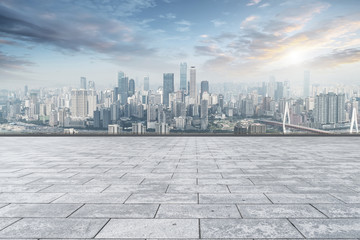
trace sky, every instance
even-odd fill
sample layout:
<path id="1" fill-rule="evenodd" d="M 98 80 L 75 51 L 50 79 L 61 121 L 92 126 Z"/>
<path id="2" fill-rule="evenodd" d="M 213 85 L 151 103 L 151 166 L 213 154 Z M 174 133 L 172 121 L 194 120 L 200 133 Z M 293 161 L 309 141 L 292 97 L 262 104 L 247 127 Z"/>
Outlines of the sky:
<path id="1" fill-rule="evenodd" d="M 81 75 L 94 82 L 99 87 L 111 88 L 117 84 L 117 71 L 123 71 L 131 78 L 137 79 L 141 83 L 144 76 L 148 74 L 151 83 L 161 85 L 163 73 L 175 73 L 175 85 L 179 87 L 179 63 L 184 62 L 197 68 L 197 81 L 208 80 L 210 84 L 227 82 L 248 83 L 267 81 L 271 75 L 278 81 L 289 81 L 294 85 L 302 85 L 305 70 L 310 70 L 312 83 L 327 84 L 360 84 L 360 0 L 330 0 L 326 1 L 306 0 L 0 0 L 0 89 L 5 88 L 13 89 L 27 85 L 31 87 L 54 87 L 71 86 L 78 87 Z"/>

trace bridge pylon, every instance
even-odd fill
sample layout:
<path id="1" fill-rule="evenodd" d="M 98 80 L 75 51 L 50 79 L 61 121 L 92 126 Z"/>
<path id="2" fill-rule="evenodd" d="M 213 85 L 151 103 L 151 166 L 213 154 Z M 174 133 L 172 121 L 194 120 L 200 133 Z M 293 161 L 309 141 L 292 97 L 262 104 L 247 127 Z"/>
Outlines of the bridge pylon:
<path id="1" fill-rule="evenodd" d="M 350 134 L 354 133 L 353 132 L 353 128 L 355 123 L 355 127 L 356 133 L 359 133 L 358 125 L 357 116 L 357 109 L 354 107 L 352 111 L 352 115 L 350 129 Z"/>
<path id="2" fill-rule="evenodd" d="M 286 126 L 285 128 L 286 120 L 286 116 L 288 121 L 287 124 L 290 124 L 290 120 L 289 109 L 288 102 L 286 102 L 285 107 L 283 121 L 283 133 L 286 134 Z"/>

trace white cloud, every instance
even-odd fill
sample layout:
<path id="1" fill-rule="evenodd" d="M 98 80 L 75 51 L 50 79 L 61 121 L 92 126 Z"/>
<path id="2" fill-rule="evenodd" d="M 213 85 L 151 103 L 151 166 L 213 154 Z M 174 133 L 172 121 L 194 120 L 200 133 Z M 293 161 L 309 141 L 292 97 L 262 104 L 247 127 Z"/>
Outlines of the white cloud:
<path id="1" fill-rule="evenodd" d="M 176 15 L 172 13 L 169 13 L 165 14 L 159 15 L 160 18 L 169 19 L 175 19 L 176 17 Z"/>
<path id="2" fill-rule="evenodd" d="M 264 8 L 270 6 L 270 4 L 269 3 L 265 3 L 261 5 L 260 4 L 259 8 Z"/>
<path id="3" fill-rule="evenodd" d="M 254 15 L 252 15 L 248 17 L 241 23 L 241 26 L 245 26 L 249 23 L 257 19 L 258 17 Z"/>
<path id="4" fill-rule="evenodd" d="M 250 0 L 250 1 L 247 5 L 247 6 L 251 6 L 259 4 L 262 0 Z"/>
<path id="5" fill-rule="evenodd" d="M 180 21 L 174 22 L 179 25 L 191 26 L 192 25 L 191 22 L 190 22 L 186 20 L 182 20 Z"/>
<path id="6" fill-rule="evenodd" d="M 223 21 L 217 19 L 215 19 L 211 21 L 214 25 L 216 27 L 223 26 L 221 25 L 227 24 L 225 23 L 227 22 Z"/>

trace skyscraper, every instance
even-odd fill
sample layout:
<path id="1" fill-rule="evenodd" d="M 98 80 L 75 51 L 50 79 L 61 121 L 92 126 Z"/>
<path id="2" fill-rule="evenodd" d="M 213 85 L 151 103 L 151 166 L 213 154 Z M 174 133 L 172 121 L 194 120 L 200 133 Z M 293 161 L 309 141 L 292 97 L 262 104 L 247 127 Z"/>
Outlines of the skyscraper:
<path id="1" fill-rule="evenodd" d="M 121 104 L 125 104 L 127 102 L 128 94 L 128 77 L 125 77 L 125 73 L 120 71 L 118 74 L 118 85 L 119 91 L 118 89 L 120 96 L 120 100 Z"/>
<path id="2" fill-rule="evenodd" d="M 202 96 L 204 92 L 210 93 L 209 92 L 209 82 L 207 81 L 201 81 L 201 96 L 200 96 L 202 100 Z"/>
<path id="3" fill-rule="evenodd" d="M 145 76 L 144 79 L 144 91 L 149 91 L 149 76 Z"/>
<path id="4" fill-rule="evenodd" d="M 129 82 L 128 96 L 130 97 L 134 95 L 135 93 L 135 83 L 134 79 L 130 79 Z"/>
<path id="5" fill-rule="evenodd" d="M 310 95 L 310 72 L 308 71 L 304 71 L 304 79 L 303 92 L 303 96 L 305 97 L 309 97 Z"/>
<path id="6" fill-rule="evenodd" d="M 190 71 L 190 97 L 196 99 L 197 95 L 196 88 L 196 70 L 195 66 L 191 66 Z"/>
<path id="7" fill-rule="evenodd" d="M 187 63 L 183 62 L 185 63 L 180 63 L 180 90 L 185 91 L 187 90 L 186 83 L 187 85 Z"/>
<path id="8" fill-rule="evenodd" d="M 84 89 L 80 89 L 82 90 L 72 90 L 71 93 L 71 112 L 72 116 L 77 117 L 86 117 L 87 115 L 87 91 Z"/>
<path id="9" fill-rule="evenodd" d="M 169 106 L 169 94 L 173 92 L 174 92 L 174 74 L 172 73 L 164 73 L 163 76 L 163 104 L 167 106 Z"/>
<path id="10" fill-rule="evenodd" d="M 81 77 L 80 80 L 80 89 L 86 89 L 86 78 L 85 77 Z"/>
<path id="11" fill-rule="evenodd" d="M 340 94 L 336 95 L 336 94 L 331 92 L 327 94 L 319 94 L 315 99 L 315 122 L 319 124 L 330 124 L 341 123 L 345 122 L 345 96 L 344 94 Z"/>

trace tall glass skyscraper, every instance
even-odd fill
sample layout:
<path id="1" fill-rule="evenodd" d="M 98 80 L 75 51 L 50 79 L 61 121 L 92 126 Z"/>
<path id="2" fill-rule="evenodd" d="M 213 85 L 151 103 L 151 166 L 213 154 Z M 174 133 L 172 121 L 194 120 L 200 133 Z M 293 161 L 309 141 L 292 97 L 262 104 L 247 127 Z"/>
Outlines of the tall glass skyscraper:
<path id="1" fill-rule="evenodd" d="M 118 91 L 120 95 L 120 100 L 121 104 L 122 104 L 126 103 L 128 95 L 128 78 L 126 77 L 125 76 L 124 72 L 120 72 L 122 71 L 118 72 Z"/>
<path id="2" fill-rule="evenodd" d="M 167 106 L 169 106 L 169 94 L 173 92 L 174 92 L 174 73 L 164 73 L 163 76 L 163 104 Z"/>
<path id="3" fill-rule="evenodd" d="M 202 94 L 205 92 L 209 93 L 209 82 L 207 81 L 201 81 L 201 96 L 200 96 L 202 99 Z"/>
<path id="4" fill-rule="evenodd" d="M 86 89 L 86 78 L 85 77 L 81 77 L 80 80 L 80 89 Z"/>
<path id="5" fill-rule="evenodd" d="M 182 91 L 186 91 L 187 89 L 187 63 L 183 62 L 184 63 L 180 63 L 180 90 Z"/>
<path id="6" fill-rule="evenodd" d="M 149 76 L 145 76 L 144 79 L 144 91 L 149 91 Z"/>
<path id="7" fill-rule="evenodd" d="M 129 94 L 127 95 L 132 96 L 135 94 L 135 83 L 134 79 L 130 79 L 129 82 L 129 87 L 128 92 Z"/>
<path id="8" fill-rule="evenodd" d="M 190 69 L 190 97 L 196 99 L 197 95 L 196 88 L 196 70 L 195 66 L 192 66 Z"/>

